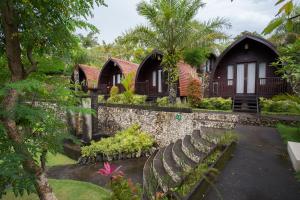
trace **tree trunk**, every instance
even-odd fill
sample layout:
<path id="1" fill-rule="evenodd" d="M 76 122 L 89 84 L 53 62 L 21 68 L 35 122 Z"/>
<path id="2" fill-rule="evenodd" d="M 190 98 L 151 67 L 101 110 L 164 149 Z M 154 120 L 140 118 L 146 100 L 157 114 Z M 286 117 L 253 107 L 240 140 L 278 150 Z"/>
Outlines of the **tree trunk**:
<path id="1" fill-rule="evenodd" d="M 14 150 L 18 153 L 24 156 L 24 160 L 22 164 L 24 170 L 35 175 L 36 179 L 35 187 L 40 199 L 43 200 L 56 200 L 55 194 L 54 195 L 46 177 L 41 168 L 35 162 L 32 156 L 26 147 L 25 147 L 22 135 L 19 131 L 15 119 L 14 112 L 14 108 L 18 101 L 19 95 L 17 91 L 11 88 L 3 99 L 2 103 L 5 113 L 10 113 L 4 117 L 0 120 L 2 121 L 9 139 L 13 141 L 14 145 Z M 12 1 L 6 0 L 4 3 L 3 1 L 0 8 L 1 10 L 1 19 L 2 25 L 4 29 L 5 43 L 5 47 L 6 55 L 8 60 L 8 64 L 11 74 L 11 81 L 16 82 L 25 79 L 26 75 L 21 59 L 21 47 L 18 32 L 18 26 L 14 17 L 15 15 L 14 10 L 12 5 Z"/>
<path id="2" fill-rule="evenodd" d="M 169 101 L 171 104 L 175 104 L 176 103 L 177 93 L 177 84 L 173 83 L 172 83 L 170 84 L 169 85 Z"/>

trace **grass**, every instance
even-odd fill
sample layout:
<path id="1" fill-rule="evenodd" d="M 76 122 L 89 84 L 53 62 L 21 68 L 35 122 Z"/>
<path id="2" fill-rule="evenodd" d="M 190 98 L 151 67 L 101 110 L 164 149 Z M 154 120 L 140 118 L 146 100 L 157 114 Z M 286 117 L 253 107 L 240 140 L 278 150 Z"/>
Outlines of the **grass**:
<path id="1" fill-rule="evenodd" d="M 281 136 L 285 143 L 289 142 L 287 141 L 300 142 L 300 126 L 296 127 L 284 125 L 282 124 L 278 124 L 276 127 Z"/>
<path id="2" fill-rule="evenodd" d="M 94 184 L 83 182 L 71 180 L 62 180 L 50 179 L 50 185 L 51 185 L 56 196 L 59 200 L 109 200 L 110 198 L 110 192 L 107 190 Z M 24 195 L 21 197 L 15 197 L 12 191 L 9 191 L 3 198 L 3 200 L 38 200 L 38 196 L 36 194 Z"/>
<path id="3" fill-rule="evenodd" d="M 47 156 L 47 164 L 46 162 L 47 167 L 49 167 L 61 165 L 75 164 L 76 162 L 76 161 L 62 154 L 58 153 L 54 155 L 55 154 L 48 153 Z"/>

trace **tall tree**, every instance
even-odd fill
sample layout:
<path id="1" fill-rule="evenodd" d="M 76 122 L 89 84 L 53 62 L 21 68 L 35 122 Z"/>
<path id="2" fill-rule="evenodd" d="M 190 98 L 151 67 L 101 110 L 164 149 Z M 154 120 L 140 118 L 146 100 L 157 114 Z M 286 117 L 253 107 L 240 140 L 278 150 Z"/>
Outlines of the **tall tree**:
<path id="1" fill-rule="evenodd" d="M 168 73 L 169 96 L 170 103 L 175 103 L 176 99 L 176 84 L 178 80 L 178 73 L 177 64 L 180 59 L 182 59 L 182 55 L 185 50 L 189 48 L 196 48 L 210 45 L 218 39 L 225 39 L 226 35 L 221 32 L 216 30 L 224 25 L 229 25 L 222 19 L 211 21 L 206 24 L 198 22 L 194 19 L 200 8 L 204 6 L 201 0 L 151 0 L 150 2 L 146 1 L 140 2 L 137 6 L 137 10 L 139 14 L 147 19 L 149 25 L 147 26 L 141 25 L 127 32 L 126 36 L 126 40 L 150 48 L 155 48 L 161 50 L 164 54 L 162 63 L 164 70 Z"/>
<path id="2" fill-rule="evenodd" d="M 43 110 L 48 114 L 41 115 L 42 109 L 31 104 L 30 97 L 35 97 L 35 94 L 39 94 L 43 93 L 43 89 L 48 89 L 53 91 L 59 88 L 52 88 L 51 83 L 44 86 L 41 83 L 45 78 L 36 75 L 39 68 L 39 64 L 35 58 L 47 55 L 61 54 L 65 50 L 70 48 L 76 44 L 77 40 L 73 33 L 76 28 L 87 28 L 96 29 L 91 25 L 81 20 L 91 15 L 91 9 L 95 3 L 99 5 L 104 5 L 103 0 L 69 0 L 61 1 L 27 0 L 1 0 L 0 5 L 0 40 L 1 50 L 5 55 L 10 76 L 10 80 L 1 91 L 0 124 L 1 146 L 0 153 L 6 157 L 1 157 L 1 163 L 0 192 L 7 188 L 8 184 L 14 187 L 15 193 L 23 194 L 24 189 L 29 191 L 33 185 L 40 199 L 49 200 L 57 199 L 56 198 L 49 184 L 42 165 L 41 167 L 36 160 L 36 156 L 41 152 L 41 161 L 44 163 L 45 150 L 51 147 L 55 146 L 55 142 L 51 145 L 53 137 L 57 136 L 57 132 L 55 128 L 56 116 L 53 116 L 49 110 Z M 2 170 L 8 169 L 10 163 L 11 169 L 4 174 Z M 19 176 L 24 173 L 25 178 Z M 52 94 L 45 95 L 50 98 Z M 15 162 L 9 159 L 15 158 Z M 26 96 L 31 93 L 33 96 Z M 1 142 L 6 140 L 6 144 Z M 56 132 L 56 134 L 48 134 Z"/>

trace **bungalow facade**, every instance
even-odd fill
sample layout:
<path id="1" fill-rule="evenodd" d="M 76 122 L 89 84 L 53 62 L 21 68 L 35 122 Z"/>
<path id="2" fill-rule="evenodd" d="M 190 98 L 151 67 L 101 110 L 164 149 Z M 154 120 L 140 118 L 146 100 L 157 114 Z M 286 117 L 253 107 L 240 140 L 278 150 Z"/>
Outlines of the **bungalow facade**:
<path id="1" fill-rule="evenodd" d="M 121 80 L 123 76 L 133 72 L 135 75 L 139 65 L 131 62 L 116 58 L 109 58 L 102 68 L 98 78 L 98 85 L 99 93 L 103 95 L 109 95 L 110 90 L 112 86 L 116 86 L 118 87 L 120 92 L 123 92 L 124 90 L 123 86 L 121 84 Z"/>
<path id="2" fill-rule="evenodd" d="M 227 48 L 223 52 L 217 59 L 212 70 L 209 74 L 210 78 L 209 85 L 209 97 L 215 97 L 232 98 L 234 101 L 234 110 L 238 111 L 239 110 L 247 111 L 252 109 L 258 111 L 258 97 L 271 97 L 281 93 L 285 93 L 290 91 L 289 87 L 286 81 L 281 78 L 276 72 L 276 68 L 272 64 L 279 56 L 278 52 L 273 44 L 261 37 L 250 34 L 245 34 L 234 42 Z"/>
<path id="3" fill-rule="evenodd" d="M 140 65 L 137 70 L 135 81 L 135 93 L 142 95 L 147 95 L 149 99 L 154 99 L 160 97 L 168 96 L 169 92 L 167 81 L 168 79 L 168 74 L 163 71 L 161 64 L 163 56 L 162 52 L 154 50 L 144 59 Z M 187 64 L 182 61 L 177 64 L 179 72 L 179 80 L 177 84 L 177 96 L 182 98 L 187 96 L 187 91 L 188 85 L 192 78 L 200 81 L 197 74 L 196 69 Z"/>

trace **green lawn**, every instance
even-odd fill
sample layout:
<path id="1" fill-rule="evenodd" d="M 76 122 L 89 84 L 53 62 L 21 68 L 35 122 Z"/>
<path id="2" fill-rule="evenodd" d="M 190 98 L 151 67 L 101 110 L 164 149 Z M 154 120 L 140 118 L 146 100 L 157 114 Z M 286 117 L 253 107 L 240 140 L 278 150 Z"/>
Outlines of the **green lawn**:
<path id="1" fill-rule="evenodd" d="M 300 126 L 296 127 L 284 125 L 282 124 L 278 124 L 277 127 L 277 129 L 285 143 L 287 143 L 287 141 L 300 142 Z"/>
<path id="2" fill-rule="evenodd" d="M 74 164 L 76 163 L 76 161 L 62 154 L 58 153 L 56 155 L 49 153 L 47 155 L 47 164 L 46 162 L 47 167 L 55 166 L 59 165 L 63 165 Z"/>
<path id="3" fill-rule="evenodd" d="M 51 185 L 58 200 L 109 200 L 110 198 L 110 192 L 107 190 L 103 188 L 93 184 L 84 182 L 69 180 L 60 180 L 50 179 L 50 185 Z M 14 192 L 10 192 L 9 191 L 7 195 L 3 197 L 3 200 L 38 200 L 38 198 L 36 194 L 25 195 L 21 197 L 16 198 L 13 193 Z"/>

